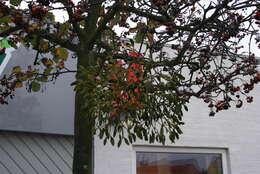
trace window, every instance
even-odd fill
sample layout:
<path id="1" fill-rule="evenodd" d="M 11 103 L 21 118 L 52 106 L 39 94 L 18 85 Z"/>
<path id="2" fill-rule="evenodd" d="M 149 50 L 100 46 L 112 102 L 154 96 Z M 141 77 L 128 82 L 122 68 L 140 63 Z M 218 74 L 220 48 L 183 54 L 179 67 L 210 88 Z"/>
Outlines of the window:
<path id="1" fill-rule="evenodd" d="M 227 162 L 226 161 L 225 150 L 219 149 L 214 149 L 192 148 L 160 148 L 140 147 L 136 149 L 136 174 L 227 174 L 227 164 L 223 164 Z"/>

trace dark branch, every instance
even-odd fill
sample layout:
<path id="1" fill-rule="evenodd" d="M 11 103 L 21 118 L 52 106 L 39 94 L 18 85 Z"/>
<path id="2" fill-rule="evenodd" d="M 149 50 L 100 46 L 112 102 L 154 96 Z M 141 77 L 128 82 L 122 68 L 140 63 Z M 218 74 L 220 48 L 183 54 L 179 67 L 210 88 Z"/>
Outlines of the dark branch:
<path id="1" fill-rule="evenodd" d="M 6 37 L 13 33 L 18 31 L 22 29 L 22 27 L 20 26 L 16 26 L 11 28 L 10 28 L 1 32 L 0 35 L 0 37 Z"/>

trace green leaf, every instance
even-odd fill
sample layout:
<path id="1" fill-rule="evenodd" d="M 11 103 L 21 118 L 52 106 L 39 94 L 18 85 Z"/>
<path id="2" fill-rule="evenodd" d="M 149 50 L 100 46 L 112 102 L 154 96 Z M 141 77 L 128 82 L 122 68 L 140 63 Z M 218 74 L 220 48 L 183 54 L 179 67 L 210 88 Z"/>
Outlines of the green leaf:
<path id="1" fill-rule="evenodd" d="M 43 75 L 49 75 L 53 69 L 51 66 L 50 68 L 46 68 L 43 73 L 45 74 Z"/>
<path id="2" fill-rule="evenodd" d="M 176 130 L 178 134 L 182 134 L 183 133 L 181 129 L 177 126 L 178 127 L 175 127 Z"/>
<path id="3" fill-rule="evenodd" d="M 188 111 L 188 108 L 185 104 L 184 107 L 185 111 Z"/>
<path id="4" fill-rule="evenodd" d="M 10 0 L 10 4 L 14 5 L 15 6 L 21 5 L 20 4 L 22 0 Z"/>
<path id="5" fill-rule="evenodd" d="M 171 132 L 169 136 L 170 141 L 174 143 L 175 141 L 175 133 Z"/>
<path id="6" fill-rule="evenodd" d="M 3 48 L 10 48 L 11 47 L 8 42 L 8 38 L 3 38 L 5 39 L 0 40 L 0 47 Z"/>
<path id="7" fill-rule="evenodd" d="M 181 74 L 176 73 L 175 76 L 181 80 L 185 80 L 185 77 Z"/>
<path id="8" fill-rule="evenodd" d="M 119 23 L 120 19 L 120 16 L 121 15 L 117 14 L 115 16 L 110 22 L 111 25 L 115 25 Z"/>
<path id="9" fill-rule="evenodd" d="M 114 127 L 113 136 L 114 137 L 115 137 L 117 133 L 117 129 L 115 128 Z"/>
<path id="10" fill-rule="evenodd" d="M 70 25 L 71 24 L 67 22 L 62 24 L 61 24 L 58 29 L 58 35 L 63 35 L 68 34 L 69 29 Z"/>
<path id="11" fill-rule="evenodd" d="M 130 144 L 127 138 L 124 138 L 124 142 L 128 145 L 130 145 Z"/>
<path id="12" fill-rule="evenodd" d="M 134 46 L 134 40 L 133 39 L 129 39 L 132 46 L 133 48 Z"/>
<path id="13" fill-rule="evenodd" d="M 6 23 L 11 22 L 11 17 L 9 16 L 5 16 L 0 18 L 0 23 Z"/>
<path id="14" fill-rule="evenodd" d="M 111 136 L 110 141 L 110 142 L 113 147 L 115 143 L 113 138 Z"/>
<path id="15" fill-rule="evenodd" d="M 117 142 L 117 147 L 120 147 L 122 142 L 122 138 L 120 136 L 118 143 Z"/>
<path id="16" fill-rule="evenodd" d="M 103 142 L 103 143 L 105 146 L 107 142 L 107 138 L 105 138 Z"/>
<path id="17" fill-rule="evenodd" d="M 135 36 L 135 38 L 134 38 L 136 43 L 141 43 L 144 38 L 144 34 L 141 32 L 139 30 Z"/>
<path id="18" fill-rule="evenodd" d="M 54 13 L 48 12 L 46 16 L 46 18 L 52 21 L 52 23 L 55 19 L 55 16 L 52 14 Z"/>
<path id="19" fill-rule="evenodd" d="M 34 81 L 31 83 L 31 90 L 34 92 L 38 92 L 40 90 L 41 86 L 40 84 Z"/>
<path id="20" fill-rule="evenodd" d="M 41 76 L 37 78 L 36 79 L 36 80 L 42 82 L 46 82 L 48 79 L 48 77 L 46 76 Z"/>

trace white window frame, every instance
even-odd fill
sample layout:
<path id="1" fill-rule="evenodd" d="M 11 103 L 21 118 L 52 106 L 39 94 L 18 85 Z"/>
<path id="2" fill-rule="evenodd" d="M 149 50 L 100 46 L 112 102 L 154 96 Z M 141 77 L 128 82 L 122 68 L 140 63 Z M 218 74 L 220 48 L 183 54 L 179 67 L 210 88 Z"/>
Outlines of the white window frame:
<path id="1" fill-rule="evenodd" d="M 192 153 L 211 154 L 221 154 L 223 174 L 231 174 L 230 162 L 229 157 L 228 148 L 218 148 L 198 147 L 183 147 L 163 146 L 158 146 L 140 145 L 136 145 L 134 146 L 133 147 L 133 157 L 132 162 L 133 166 L 133 174 L 136 174 L 136 153 L 139 152 L 156 152 L 161 153 L 159 152 L 178 153 Z"/>
<path id="2" fill-rule="evenodd" d="M 5 68 L 12 56 L 12 54 L 11 53 L 16 49 L 12 48 L 7 48 L 6 51 L 5 55 L 6 53 L 6 55 L 1 65 L 0 66 L 0 76 L 2 74 Z"/>

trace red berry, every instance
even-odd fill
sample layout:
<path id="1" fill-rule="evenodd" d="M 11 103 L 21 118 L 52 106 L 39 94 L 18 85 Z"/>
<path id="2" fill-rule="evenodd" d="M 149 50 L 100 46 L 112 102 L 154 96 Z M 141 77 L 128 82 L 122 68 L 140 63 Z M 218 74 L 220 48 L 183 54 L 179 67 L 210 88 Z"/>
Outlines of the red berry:
<path id="1" fill-rule="evenodd" d="M 253 97 L 252 96 L 248 96 L 246 99 L 248 103 L 252 103 L 253 101 Z"/>
<path id="2" fill-rule="evenodd" d="M 238 100 L 236 106 L 237 108 L 241 108 L 243 104 L 242 100 Z"/>

